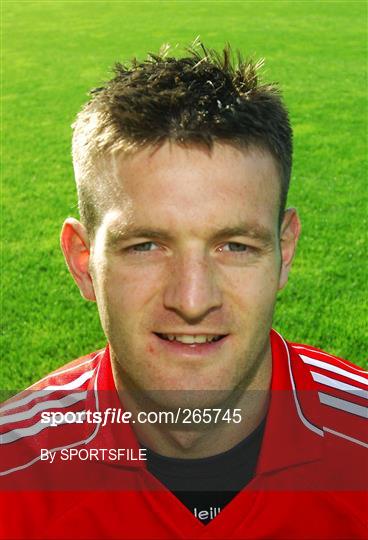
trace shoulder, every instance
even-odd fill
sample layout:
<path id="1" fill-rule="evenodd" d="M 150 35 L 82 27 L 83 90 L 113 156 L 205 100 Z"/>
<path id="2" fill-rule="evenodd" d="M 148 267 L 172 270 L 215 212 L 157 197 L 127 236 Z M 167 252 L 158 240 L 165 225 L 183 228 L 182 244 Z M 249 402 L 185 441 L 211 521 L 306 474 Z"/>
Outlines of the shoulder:
<path id="1" fill-rule="evenodd" d="M 331 372 L 337 372 L 335 368 L 347 369 L 347 372 L 361 374 L 367 383 L 368 375 L 366 370 L 347 360 L 333 355 L 315 347 L 308 345 L 297 343 L 289 342 L 289 347 L 302 358 L 304 363 L 311 366 L 318 366 Z"/>
<path id="2" fill-rule="evenodd" d="M 101 350 L 74 360 L 52 372 L 26 389 L 12 397 L 0 406 L 0 411 L 1 425 L 7 424 L 11 421 L 20 421 L 19 413 L 21 408 L 25 408 L 29 410 L 40 403 L 47 404 L 62 392 L 68 392 L 79 389 L 84 388 L 93 375 L 99 360 L 105 350 Z"/>
<path id="3" fill-rule="evenodd" d="M 368 447 L 368 374 L 366 370 L 348 361 L 311 346 L 295 343 L 288 343 L 290 358 L 290 377 L 297 394 L 303 414 L 324 433 L 339 439 L 343 439 L 355 445 Z"/>
<path id="4" fill-rule="evenodd" d="M 40 460 L 40 448 L 52 449 L 56 447 L 75 444 L 81 437 L 80 426 L 65 423 L 61 417 L 69 411 L 83 413 L 86 407 L 89 391 L 93 389 L 97 371 L 105 350 L 101 350 L 75 360 L 59 368 L 2 404 L 0 408 L 0 449 L 2 454 L 0 474 L 4 474 L 27 467 L 31 463 Z M 59 413 L 59 422 L 50 422 L 51 413 Z"/>

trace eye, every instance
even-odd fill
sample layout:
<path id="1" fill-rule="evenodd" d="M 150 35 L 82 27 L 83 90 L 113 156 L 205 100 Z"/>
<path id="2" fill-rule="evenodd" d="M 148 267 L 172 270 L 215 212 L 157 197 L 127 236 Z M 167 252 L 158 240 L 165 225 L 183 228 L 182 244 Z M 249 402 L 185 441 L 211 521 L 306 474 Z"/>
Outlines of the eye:
<path id="1" fill-rule="evenodd" d="M 147 252 L 152 251 L 158 249 L 158 245 L 153 242 L 148 241 L 142 243 L 131 246 L 130 249 L 131 250 L 134 252 Z"/>
<path id="2" fill-rule="evenodd" d="M 245 252 L 249 250 L 249 246 L 246 246 L 248 245 L 237 242 L 228 242 L 219 248 L 220 251 L 233 252 L 240 253 Z"/>

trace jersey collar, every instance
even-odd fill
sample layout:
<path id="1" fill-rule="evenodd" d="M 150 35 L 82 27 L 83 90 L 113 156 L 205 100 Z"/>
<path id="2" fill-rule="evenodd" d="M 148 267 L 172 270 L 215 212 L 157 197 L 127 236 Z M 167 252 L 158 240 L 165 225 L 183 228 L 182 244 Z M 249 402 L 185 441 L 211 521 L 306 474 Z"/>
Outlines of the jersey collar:
<path id="1" fill-rule="evenodd" d="M 127 455 L 123 455 L 115 464 L 117 466 L 123 466 L 135 469 L 144 467 L 144 461 L 130 458 L 137 456 L 140 448 L 138 441 L 130 424 L 120 422 L 121 415 L 124 411 L 117 392 L 112 374 L 111 361 L 109 346 L 107 346 L 99 361 L 94 379 L 90 381 L 87 394 L 86 409 L 101 414 L 102 420 L 107 411 L 109 411 L 105 426 L 103 421 L 95 426 L 96 431 L 94 436 L 90 438 L 89 446 L 94 448 L 117 449 L 123 449 L 128 450 Z M 101 458 L 102 461 L 108 462 L 108 457 L 106 453 L 106 457 Z"/>
<path id="2" fill-rule="evenodd" d="M 322 458 L 323 431 L 309 422 L 303 412 L 297 390 L 295 386 L 292 371 L 293 357 L 295 353 L 281 335 L 272 329 L 270 336 L 272 353 L 272 376 L 270 394 L 270 401 L 263 440 L 256 473 L 260 475 L 302 464 L 317 461 Z M 313 393 L 313 387 L 308 392 Z"/>

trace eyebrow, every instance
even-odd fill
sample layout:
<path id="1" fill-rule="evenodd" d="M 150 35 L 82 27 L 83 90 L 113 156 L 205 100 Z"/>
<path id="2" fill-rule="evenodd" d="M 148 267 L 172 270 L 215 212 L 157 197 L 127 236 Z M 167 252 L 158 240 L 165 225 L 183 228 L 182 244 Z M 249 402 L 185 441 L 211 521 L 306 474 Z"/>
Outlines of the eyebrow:
<path id="1" fill-rule="evenodd" d="M 245 223 L 233 227 L 229 227 L 223 228 L 217 231 L 214 236 L 214 240 L 220 240 L 224 238 L 234 237 L 239 236 L 244 236 L 252 238 L 256 240 L 260 240 L 265 244 L 271 244 L 274 240 L 275 236 L 274 232 L 263 226 L 259 224 L 249 224 Z"/>
<path id="2" fill-rule="evenodd" d="M 110 229 L 107 233 L 107 243 L 109 246 L 113 246 L 120 242 L 135 238 L 150 238 L 160 240 L 168 240 L 172 239 L 172 235 L 171 235 L 166 231 L 162 229 L 153 229 L 145 227 L 137 227 L 127 226 L 123 228 L 116 228 Z"/>
<path id="3" fill-rule="evenodd" d="M 108 246 L 113 246 L 120 242 L 136 238 L 146 238 L 164 241 L 174 240 L 174 236 L 164 229 L 158 228 L 137 227 L 129 226 L 121 228 L 112 228 L 107 233 L 107 242 Z M 260 224 L 248 224 L 244 223 L 233 227 L 227 227 L 219 229 L 211 236 L 211 240 L 216 241 L 222 240 L 228 238 L 240 236 L 247 237 L 260 241 L 267 246 L 272 243 L 275 236 L 273 232 Z"/>

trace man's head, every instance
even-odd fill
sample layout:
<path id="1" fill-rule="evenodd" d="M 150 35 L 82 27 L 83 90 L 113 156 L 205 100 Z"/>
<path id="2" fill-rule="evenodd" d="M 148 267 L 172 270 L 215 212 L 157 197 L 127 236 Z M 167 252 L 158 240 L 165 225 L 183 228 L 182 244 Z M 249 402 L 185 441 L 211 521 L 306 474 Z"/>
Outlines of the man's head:
<path id="1" fill-rule="evenodd" d="M 257 72 L 263 62 L 254 63 L 250 60 L 242 60 L 239 53 L 235 60 L 229 46 L 224 49 L 222 55 L 198 45 L 189 49 L 189 56 L 177 59 L 168 56 L 168 48 L 163 48 L 159 55 L 150 55 L 144 62 L 132 61 L 130 65 L 115 64 L 115 77 L 103 87 L 92 90 L 92 98 L 79 114 L 74 125 L 73 158 L 78 191 L 81 220 L 91 233 L 101 218 L 106 201 L 105 188 L 109 181 L 104 174 L 104 164 L 101 158 L 113 155 L 120 151 L 133 152 L 146 146 L 156 146 L 168 141 L 182 145 L 200 145 L 211 149 L 215 143 L 224 142 L 244 149 L 251 145 L 267 151 L 272 155 L 278 168 L 280 181 L 280 221 L 285 207 L 292 163 L 292 135 L 287 113 L 275 85 L 260 84 Z"/>
<path id="2" fill-rule="evenodd" d="M 173 407 L 181 398 L 172 398 L 171 390 L 199 390 L 197 405 L 205 403 L 209 406 L 245 388 L 267 388 L 270 374 L 270 355 L 269 334 L 277 292 L 286 282 L 299 233 L 299 221 L 294 210 L 284 210 L 291 160 L 291 134 L 286 112 L 275 90 L 258 85 L 253 65 L 243 64 L 237 69 L 232 68 L 226 51 L 221 60 L 212 52 L 209 58 L 193 55 L 180 61 L 158 57 L 126 69 L 119 66 L 117 77 L 95 96 L 80 115 L 75 126 L 74 156 L 83 225 L 73 219 L 66 220 L 62 234 L 62 246 L 70 269 L 83 295 L 88 299 L 97 301 L 103 328 L 110 343 L 115 374 L 124 388 L 135 388 L 152 397 L 159 389 L 162 404 Z"/>

